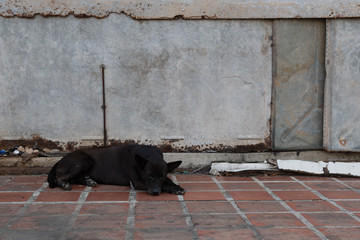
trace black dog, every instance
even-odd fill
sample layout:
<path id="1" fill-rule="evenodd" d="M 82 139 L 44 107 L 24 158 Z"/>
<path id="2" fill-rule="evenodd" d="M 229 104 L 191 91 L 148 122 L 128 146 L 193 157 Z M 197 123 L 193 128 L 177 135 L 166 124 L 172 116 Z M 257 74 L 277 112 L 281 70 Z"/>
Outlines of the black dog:
<path id="1" fill-rule="evenodd" d="M 181 164 L 181 161 L 166 163 L 163 159 L 163 153 L 157 148 L 152 146 L 136 145 L 128 145 L 130 146 L 92 149 L 86 150 L 77 150 L 65 156 L 58 162 L 54 165 L 48 176 L 49 187 L 53 188 L 57 186 L 65 190 L 71 190 L 71 183 L 81 184 L 94 187 L 98 184 L 107 184 L 127 186 L 131 185 L 136 189 L 141 190 L 145 190 L 152 195 L 158 195 L 162 192 L 181 195 L 185 193 L 184 189 L 174 183 L 167 177 L 167 173 L 171 172 Z"/>

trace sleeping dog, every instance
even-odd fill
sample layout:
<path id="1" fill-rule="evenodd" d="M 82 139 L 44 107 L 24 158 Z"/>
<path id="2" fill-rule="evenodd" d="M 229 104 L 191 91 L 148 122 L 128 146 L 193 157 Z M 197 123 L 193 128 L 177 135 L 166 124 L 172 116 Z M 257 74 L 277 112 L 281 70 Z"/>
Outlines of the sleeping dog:
<path id="1" fill-rule="evenodd" d="M 181 164 L 181 161 L 167 163 L 164 161 L 162 152 L 157 148 L 152 146 L 138 145 L 130 145 L 122 147 L 117 147 L 103 148 L 84 150 L 78 150 L 68 154 L 55 164 L 48 175 L 49 188 L 60 187 L 65 190 L 71 190 L 71 183 L 81 184 L 94 187 L 98 184 L 108 184 L 126 186 L 131 186 L 138 190 L 145 190 L 151 195 L 158 195 L 163 192 L 180 195 L 184 194 L 185 190 L 171 181 L 167 176 L 167 173 L 171 172 Z"/>

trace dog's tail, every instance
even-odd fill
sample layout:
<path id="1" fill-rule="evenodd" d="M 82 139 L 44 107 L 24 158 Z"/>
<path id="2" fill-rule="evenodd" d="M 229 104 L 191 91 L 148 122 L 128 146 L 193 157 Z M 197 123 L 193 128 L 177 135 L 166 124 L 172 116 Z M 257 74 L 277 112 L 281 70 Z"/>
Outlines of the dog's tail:
<path id="1" fill-rule="evenodd" d="M 49 188 L 55 188 L 56 186 L 55 182 L 56 176 L 56 165 L 58 164 L 55 164 L 55 165 L 51 170 L 48 175 L 48 176 L 47 180 L 49 184 Z"/>

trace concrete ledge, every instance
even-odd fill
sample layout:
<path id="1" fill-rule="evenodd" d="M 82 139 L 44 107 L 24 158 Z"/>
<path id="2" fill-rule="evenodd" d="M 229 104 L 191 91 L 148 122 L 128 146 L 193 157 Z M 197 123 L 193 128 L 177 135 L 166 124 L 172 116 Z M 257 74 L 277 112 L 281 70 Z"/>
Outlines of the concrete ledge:
<path id="1" fill-rule="evenodd" d="M 135 19 L 176 19 L 180 18 L 187 19 L 265 19 L 288 18 L 347 18 L 360 17 L 360 6 L 359 1 L 353 0 L 332 1 L 328 0 L 258 0 L 248 1 L 240 0 L 236 1 L 230 0 L 170 0 L 166 1 L 152 0 L 100 0 L 78 1 L 67 0 L 59 1 L 37 0 L 26 0 L 22 1 L 14 0 L 5 0 L 0 2 L 0 15 L 4 17 L 33 17 L 38 14 L 45 16 L 60 16 L 64 17 L 72 14 L 78 17 L 91 17 L 102 18 L 106 17 L 111 13 L 125 14 Z"/>
<path id="2" fill-rule="evenodd" d="M 253 153 L 164 153 L 165 161 L 169 162 L 181 160 L 183 162 L 180 167 L 185 169 L 190 168 L 190 169 L 199 168 L 210 165 L 214 162 L 248 163 L 262 163 L 269 159 L 277 159 L 288 160 L 286 159 L 312 161 L 317 162 L 321 161 L 326 162 L 360 162 L 360 153 L 330 153 L 322 151 L 306 151 L 304 152 L 275 152 Z M 0 174 L 8 174 L 33 172 L 40 173 L 47 173 L 50 168 L 58 161 L 62 158 L 60 157 L 35 157 L 24 163 L 21 157 L 2 157 L 0 160 Z M 31 171 L 32 168 L 35 171 Z"/>

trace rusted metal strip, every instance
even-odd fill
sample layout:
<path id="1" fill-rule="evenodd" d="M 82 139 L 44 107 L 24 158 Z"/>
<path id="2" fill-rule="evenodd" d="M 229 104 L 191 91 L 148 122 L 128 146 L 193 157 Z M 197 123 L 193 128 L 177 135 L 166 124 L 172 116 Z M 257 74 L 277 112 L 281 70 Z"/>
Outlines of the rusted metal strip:
<path id="1" fill-rule="evenodd" d="M 100 65 L 102 72 L 102 89 L 103 103 L 102 107 L 103 111 L 103 128 L 104 142 L 104 146 L 107 146 L 107 136 L 106 119 L 106 104 L 105 81 L 105 65 L 103 64 Z"/>
<path id="2" fill-rule="evenodd" d="M 76 1 L 68 0 L 58 1 L 36 0 L 0 0 L 0 16 L 7 17 L 34 17 L 35 15 L 50 16 L 60 16 L 64 17 L 72 14 L 78 17 L 91 17 L 102 18 L 106 17 L 111 13 L 125 14 L 135 19 L 175 19 L 179 18 L 188 19 L 267 19 L 290 18 L 349 18 L 360 17 L 360 0 L 344 0 L 340 1 L 326 0 L 257 0 L 250 1 L 242 0 L 144 0 L 98 0 Z"/>

